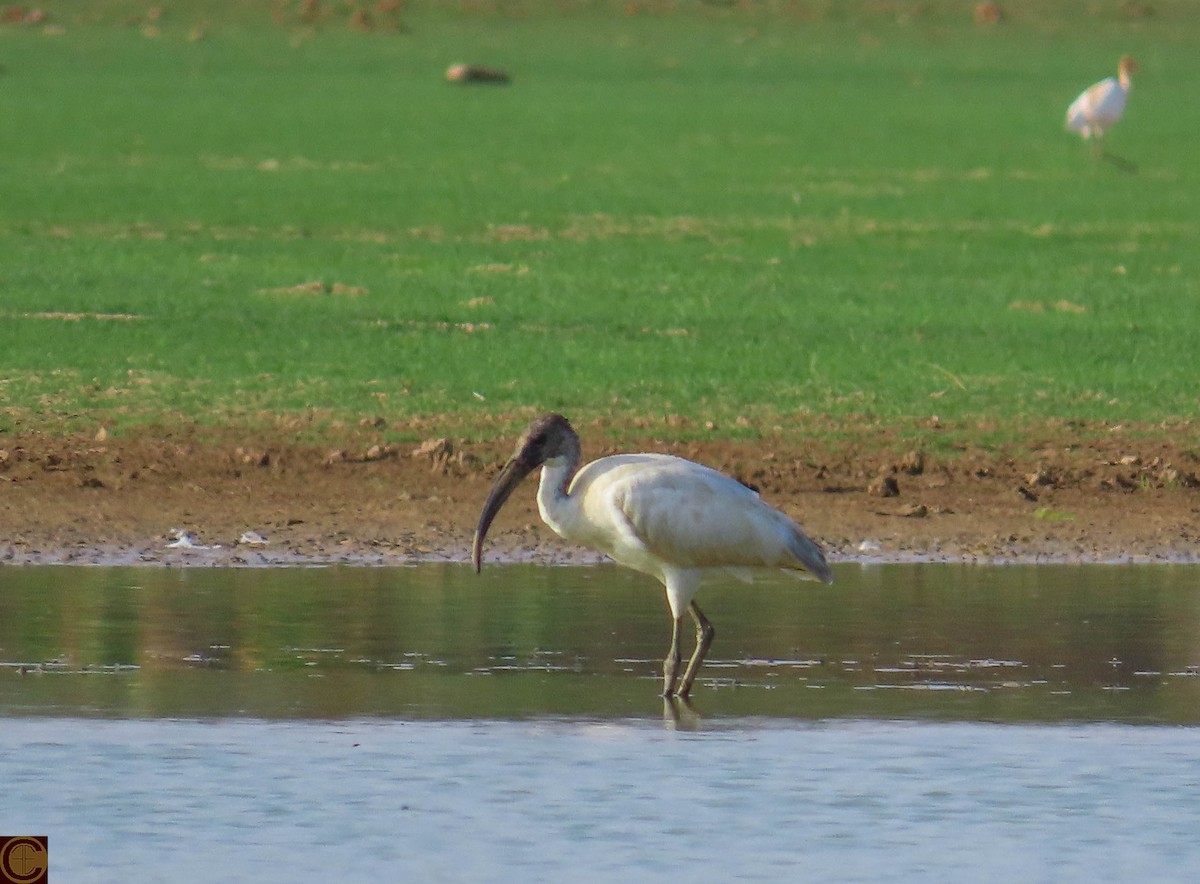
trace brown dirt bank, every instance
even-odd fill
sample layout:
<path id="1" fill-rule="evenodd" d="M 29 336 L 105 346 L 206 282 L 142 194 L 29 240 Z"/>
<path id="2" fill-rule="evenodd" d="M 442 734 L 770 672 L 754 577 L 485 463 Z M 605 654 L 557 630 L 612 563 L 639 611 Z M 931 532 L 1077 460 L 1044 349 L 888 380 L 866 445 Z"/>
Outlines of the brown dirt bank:
<path id="1" fill-rule="evenodd" d="M 254 564 L 328 562 L 397 564 L 423 560 L 464 560 L 478 512 L 498 465 L 509 455 L 512 439 L 480 441 L 458 439 L 398 444 L 383 440 L 413 433 L 414 428 L 367 426 L 342 431 L 336 444 L 299 443 L 284 429 L 232 431 L 177 427 L 110 436 L 71 437 L 23 432 L 0 433 L 0 561 L 15 563 L 70 562 L 196 564 Z M 837 560 L 1094 561 L 1200 561 L 1200 449 L 1193 429 L 1086 427 L 1066 423 L 1038 430 L 1025 442 L 994 451 L 958 444 L 948 454 L 908 449 L 897 434 L 874 427 L 850 428 L 836 445 L 767 433 L 758 440 L 661 441 L 648 436 L 619 448 L 674 452 L 718 467 L 758 488 L 766 499 L 793 515 Z M 515 495 L 492 529 L 487 557 L 594 562 L 596 555 L 564 546 L 537 518 L 533 481 Z M 612 452 L 592 443 L 604 437 L 600 428 L 582 428 L 586 458 Z M 171 549 L 173 528 L 186 530 L 207 551 Z M 237 542 L 251 530 L 267 538 L 264 545 Z"/>

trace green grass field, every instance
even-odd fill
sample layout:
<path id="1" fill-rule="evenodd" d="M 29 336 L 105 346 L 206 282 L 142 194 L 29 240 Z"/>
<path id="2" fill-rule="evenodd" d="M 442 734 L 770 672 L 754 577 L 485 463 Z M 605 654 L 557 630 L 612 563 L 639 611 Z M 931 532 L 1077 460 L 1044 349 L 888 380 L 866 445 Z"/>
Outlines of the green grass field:
<path id="1" fill-rule="evenodd" d="M 1150 422 L 1195 415 L 1200 397 L 1200 170 L 1200 6 L 1157 1 L 1148 17 L 1119 2 L 1011 2 L 1000 26 L 976 27 L 971 3 L 797 2 L 411 2 L 362 33 L 339 1 L 305 24 L 299 2 L 148 3 L 47 1 L 45 22 L 0 24 L 0 429 L 262 419 L 263 414 L 315 414 L 332 421 L 448 414 L 458 424 L 554 408 L 578 418 L 678 413 L 734 431 L 738 415 L 802 425 L 806 414 L 898 424 L 926 417 L 1020 425 L 1049 418 Z M 1061 130 L 1066 104 L 1086 85 L 1113 72 L 1122 51 L 1138 56 L 1143 70 L 1108 148 L 1138 169 L 1125 172 Z M 509 88 L 449 86 L 442 74 L 456 60 L 506 67 L 515 79 Z"/>

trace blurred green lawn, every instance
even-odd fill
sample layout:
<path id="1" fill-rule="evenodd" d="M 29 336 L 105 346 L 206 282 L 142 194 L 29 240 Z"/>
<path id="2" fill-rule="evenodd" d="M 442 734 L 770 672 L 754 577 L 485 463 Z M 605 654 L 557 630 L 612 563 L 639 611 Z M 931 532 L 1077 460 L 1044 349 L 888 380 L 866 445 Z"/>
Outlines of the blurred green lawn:
<path id="1" fill-rule="evenodd" d="M 449 415 L 459 422 L 557 408 L 579 419 L 675 413 L 728 426 L 746 414 L 802 423 L 806 414 L 899 423 L 926 416 L 1022 424 L 1048 418 L 1149 422 L 1193 416 L 1200 396 L 1195 337 L 1200 321 L 1200 173 L 1200 5 L 1158 2 L 1146 17 L 1119 3 L 1013 2 L 999 26 L 977 27 L 970 3 L 431 2 L 368 8 L 373 30 L 354 28 L 345 4 L 329 2 L 307 23 L 300 4 L 63 2 L 43 22 L 0 24 L 0 429 L 177 420 L 236 422 L 305 412 L 339 420 Z M 1061 130 L 1066 105 L 1083 87 L 1113 72 L 1122 51 L 1142 62 L 1126 118 L 1111 131 L 1109 150 L 1137 169 L 1125 172 Z M 503 66 L 514 76 L 510 87 L 453 87 L 442 75 L 456 61 Z"/>

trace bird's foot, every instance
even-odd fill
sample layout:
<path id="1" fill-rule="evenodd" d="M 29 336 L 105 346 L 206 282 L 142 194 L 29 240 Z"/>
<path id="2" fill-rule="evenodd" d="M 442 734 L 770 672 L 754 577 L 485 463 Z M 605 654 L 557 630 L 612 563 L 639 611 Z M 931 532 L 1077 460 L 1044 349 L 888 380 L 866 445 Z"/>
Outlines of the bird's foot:
<path id="1" fill-rule="evenodd" d="M 663 699 L 663 717 L 664 723 L 674 728 L 693 729 L 700 723 L 700 716 L 689 700 L 674 696 Z"/>

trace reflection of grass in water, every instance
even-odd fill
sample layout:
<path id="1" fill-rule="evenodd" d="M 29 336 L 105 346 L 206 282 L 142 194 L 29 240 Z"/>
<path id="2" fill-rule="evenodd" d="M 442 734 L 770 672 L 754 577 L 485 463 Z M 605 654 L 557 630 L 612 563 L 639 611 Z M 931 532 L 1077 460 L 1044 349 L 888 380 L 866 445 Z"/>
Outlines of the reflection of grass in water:
<path id="1" fill-rule="evenodd" d="M 669 638 L 669 619 L 660 592 L 643 578 L 615 568 L 489 567 L 486 581 L 460 566 L 412 568 L 216 569 L 10 568 L 0 603 L 0 645 L 6 663 L 43 664 L 41 672 L 0 666 L 0 710 L 42 710 L 70 714 L 304 717 L 658 717 L 662 660 Z M 719 631 L 710 664 L 702 670 L 693 700 L 701 718 L 756 716 L 808 719 L 830 717 L 1052 720 L 1104 719 L 1197 722 L 1195 629 L 1200 607 L 1188 570 L 1155 566 L 881 566 L 840 569 L 835 587 L 799 587 L 783 577 L 750 587 L 734 584 L 702 589 L 706 611 Z"/>
<path id="2" fill-rule="evenodd" d="M 966 14 L 920 13 L 900 22 L 864 4 L 817 5 L 807 21 L 740 6 L 625 16 L 623 3 L 570 14 L 536 4 L 516 21 L 500 5 L 473 16 L 419 5 L 404 10 L 408 31 L 359 35 L 344 16 L 314 25 L 249 17 L 241 4 L 199 4 L 156 21 L 157 36 L 114 24 L 78 24 L 52 7 L 67 29 L 52 39 L 30 28 L 6 34 L 6 67 L 23 88 L 5 91 L 8 184 L 0 213 L 6 303 L 0 329 L 6 405 L 24 418 L 148 422 L 165 412 L 238 422 L 260 412 L 325 412 L 335 420 L 447 410 L 466 415 L 534 406 L 595 413 L 688 414 L 730 425 L 749 408 L 776 415 L 1057 416 L 1150 420 L 1195 410 L 1190 329 L 1197 324 L 1200 235 L 1190 204 L 1195 185 L 1188 138 L 1200 109 L 1160 98 L 1150 71 L 1187 72 L 1200 16 L 1181 12 L 1139 20 L 1137 32 L 1103 19 L 1084 19 L 1069 48 L 1052 32 L 1066 5 L 1025 3 L 1001 28 L 977 29 Z M 1121 175 L 1058 131 L 1064 103 L 1125 49 L 1150 59 L 1111 147 L 1140 171 Z M 441 82 L 445 62 L 475 53 L 514 70 L 508 89 L 464 90 Z M 212 13 L 202 41 L 185 39 L 201 6 Z M 1063 303 L 1073 310 L 1013 308 Z"/>

